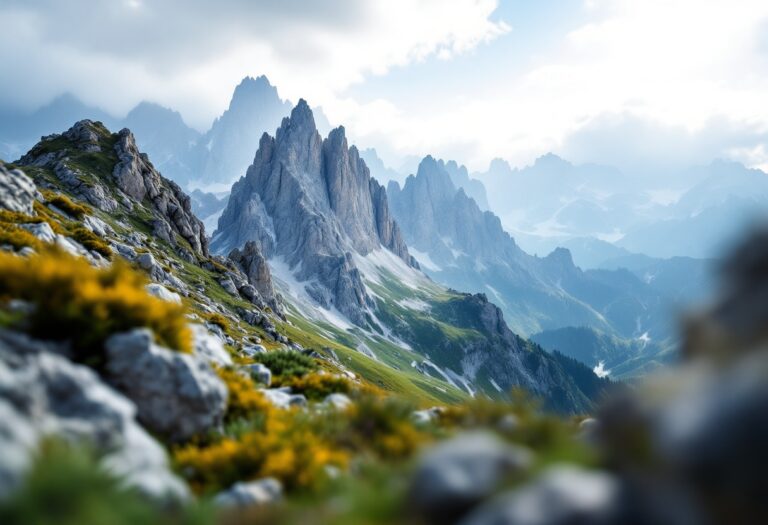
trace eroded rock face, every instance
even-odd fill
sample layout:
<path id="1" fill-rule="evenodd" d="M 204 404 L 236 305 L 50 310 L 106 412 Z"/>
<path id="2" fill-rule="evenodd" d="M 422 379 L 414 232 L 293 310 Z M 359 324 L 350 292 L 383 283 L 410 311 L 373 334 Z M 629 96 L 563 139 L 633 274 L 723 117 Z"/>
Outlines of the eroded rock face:
<path id="1" fill-rule="evenodd" d="M 155 498 L 187 499 L 189 495 L 186 485 L 170 472 L 167 457 L 163 448 L 135 421 L 136 409 L 133 403 L 107 385 L 89 368 L 75 364 L 55 352 L 56 348 L 14 332 L 0 329 L 0 452 L 0 496 L 17 487 L 29 467 L 40 440 L 50 435 L 79 444 L 88 444 L 102 455 L 102 465 L 130 485 Z"/>
<path id="2" fill-rule="evenodd" d="M 119 161 L 114 168 L 113 176 L 119 188 L 128 196 L 140 202 L 148 198 L 152 205 L 183 239 L 187 241 L 195 252 L 207 255 L 208 247 L 203 224 L 192 214 L 191 200 L 177 184 L 164 178 L 156 171 L 146 155 L 139 152 L 133 134 L 126 128 L 119 132 L 114 148 Z"/>
<path id="3" fill-rule="evenodd" d="M 265 258 L 254 241 L 247 241 L 242 250 L 234 249 L 229 253 L 228 258 L 242 271 L 248 282 L 254 288 L 259 297 L 247 297 L 254 303 L 258 298 L 271 307 L 274 311 L 278 312 L 282 310 L 273 286 L 270 269 Z M 242 295 L 250 295 L 248 291 L 244 290 L 242 286 L 239 290 Z"/>
<path id="4" fill-rule="evenodd" d="M 348 147 L 344 129 L 338 127 L 324 141 L 317 132 L 312 112 L 302 99 L 274 136 L 263 134 L 253 163 L 245 176 L 234 185 L 229 202 L 219 221 L 219 226 L 212 240 L 213 251 L 226 253 L 253 240 L 266 258 L 278 257 L 283 259 L 299 281 L 310 281 L 315 283 L 307 290 L 313 298 L 326 307 L 335 307 L 359 325 L 364 322 L 364 310 L 373 304 L 363 285 L 359 272 L 352 261 L 351 253 L 366 255 L 380 248 L 389 249 L 411 265 L 415 264 L 409 255 L 396 224 L 390 217 L 384 189 L 373 179 L 355 147 Z"/>
<path id="5" fill-rule="evenodd" d="M 152 332 L 146 329 L 137 329 L 130 332 L 114 335 L 105 344 L 107 357 L 106 370 L 110 382 L 136 404 L 140 421 L 148 428 L 175 441 L 182 441 L 221 425 L 226 407 L 227 389 L 204 357 L 176 352 L 153 344 Z"/>
<path id="6" fill-rule="evenodd" d="M 34 213 L 33 205 L 36 199 L 39 195 L 33 181 L 21 171 L 16 169 L 12 170 L 8 170 L 2 162 L 0 162 L 0 208 L 15 212 L 33 215 Z"/>
<path id="7" fill-rule="evenodd" d="M 133 135 L 127 128 L 114 135 L 100 123 L 82 119 L 63 134 L 45 137 L 18 161 L 23 166 L 47 167 L 74 195 L 100 210 L 111 213 L 117 211 L 121 206 L 130 211 L 139 203 L 150 208 L 154 215 L 153 227 L 157 236 L 175 245 L 177 235 L 188 242 L 195 255 L 208 256 L 208 245 L 203 224 L 192 213 L 190 198 L 173 182 L 161 176 L 153 166 L 146 155 L 139 152 Z M 81 171 L 82 165 L 77 163 L 84 158 L 103 163 L 115 162 L 111 176 L 91 170 L 87 175 Z"/>

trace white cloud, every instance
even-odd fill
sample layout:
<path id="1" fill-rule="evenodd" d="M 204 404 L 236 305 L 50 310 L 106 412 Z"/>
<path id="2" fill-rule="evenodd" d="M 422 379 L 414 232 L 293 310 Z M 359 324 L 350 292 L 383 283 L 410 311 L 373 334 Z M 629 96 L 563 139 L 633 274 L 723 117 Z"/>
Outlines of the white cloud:
<path id="1" fill-rule="evenodd" d="M 97 2 L 82 0 L 63 2 L 52 0 L 9 0 L 0 7 L 4 27 L 0 37 L 0 65 L 14 73 L 12 85 L 0 86 L 0 97 L 9 104 L 36 105 L 66 90 L 118 113 L 145 97 L 178 109 L 195 125 L 204 126 L 226 106 L 234 85 L 246 74 L 266 74 L 279 88 L 282 95 L 291 99 L 308 98 L 312 103 L 332 106 L 338 92 L 372 74 L 385 74 L 390 68 L 424 60 L 432 55 L 448 58 L 468 51 L 505 33 L 507 25 L 489 20 L 496 6 L 496 0 L 376 0 L 266 1 L 224 0 L 217 2 L 189 0 Z"/>
<path id="2" fill-rule="evenodd" d="M 399 114 L 391 110 L 383 121 L 396 137 L 393 142 L 403 144 L 402 154 L 427 150 L 449 158 L 458 135 L 473 142 L 464 148 L 471 156 L 463 159 L 478 170 L 484 168 L 491 157 L 503 156 L 520 165 L 547 151 L 574 145 L 567 137 L 587 125 L 591 129 L 605 121 L 605 115 L 631 114 L 634 121 L 647 121 L 647 126 L 671 127 L 691 137 L 710 137 L 713 119 L 726 117 L 732 128 L 757 129 L 768 126 L 768 2 L 761 0 L 590 0 L 583 4 L 588 21 L 561 37 L 558 44 L 545 51 L 529 50 L 530 66 L 522 72 L 500 70 L 493 85 L 477 86 L 472 100 L 436 93 L 442 99 L 442 112 Z M 366 130 L 353 124 L 355 119 L 368 120 L 377 115 L 382 101 L 340 114 L 352 124 L 352 132 Z M 720 143 L 711 155 L 741 152 L 743 158 L 749 158 L 737 145 Z M 643 150 L 648 155 L 654 155 L 651 145 L 665 146 L 652 139 Z M 613 142 L 632 140 L 628 137 L 612 137 Z M 623 151 L 630 151 L 633 145 L 624 141 Z M 512 24 L 524 24 L 526 20 L 511 20 Z"/>

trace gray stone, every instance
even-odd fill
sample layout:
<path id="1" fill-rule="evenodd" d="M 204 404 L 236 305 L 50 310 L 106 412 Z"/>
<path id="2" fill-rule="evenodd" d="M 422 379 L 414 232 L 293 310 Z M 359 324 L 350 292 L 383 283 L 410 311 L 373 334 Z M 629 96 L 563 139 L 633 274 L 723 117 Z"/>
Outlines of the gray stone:
<path id="1" fill-rule="evenodd" d="M 330 394 L 324 399 L 323 404 L 328 407 L 331 407 L 337 410 L 344 410 L 348 408 L 352 405 L 352 401 L 346 394 L 340 393 L 334 393 Z"/>
<path id="2" fill-rule="evenodd" d="M 22 213 L 29 215 L 34 215 L 34 210 L 33 205 L 39 194 L 33 181 L 20 170 L 16 169 L 8 170 L 2 162 L 0 162 L 0 208 L 15 212 Z"/>
<path id="3" fill-rule="evenodd" d="M 178 294 L 169 290 L 165 287 L 159 284 L 155 283 L 150 283 L 145 286 L 145 288 L 149 294 L 165 301 L 172 302 L 178 304 L 182 304 L 181 296 Z"/>
<path id="4" fill-rule="evenodd" d="M 219 366 L 229 366 L 233 364 L 232 359 L 229 353 L 224 347 L 220 338 L 210 333 L 205 326 L 197 324 L 191 324 L 190 328 L 193 334 L 193 342 L 195 354 L 209 363 L 215 364 Z"/>
<path id="5" fill-rule="evenodd" d="M 268 388 L 271 384 L 272 378 L 272 373 L 270 369 L 264 365 L 260 363 L 256 363 L 254 364 L 246 365 L 246 368 L 251 376 L 259 383 L 264 385 Z"/>
<path id="6" fill-rule="evenodd" d="M 457 516 L 494 492 L 507 477 L 529 468 L 532 462 L 532 454 L 526 449 L 506 444 L 491 433 L 477 431 L 458 435 L 428 450 L 420 459 L 410 486 L 409 500 L 416 511 L 432 522 L 439 522 L 448 518 Z"/>
<path id="7" fill-rule="evenodd" d="M 82 223 L 84 227 L 99 236 L 104 237 L 108 235 L 113 235 L 114 232 L 111 226 L 102 220 L 96 217 L 90 215 L 86 215 L 83 219 Z"/>
<path id="8" fill-rule="evenodd" d="M 152 203 L 152 207 L 160 216 L 155 224 L 155 230 L 165 235 L 168 233 L 163 222 L 169 224 L 172 229 L 188 242 L 196 254 L 208 256 L 208 243 L 203 224 L 192 212 L 190 199 L 177 184 L 161 176 L 145 155 L 139 152 L 133 135 L 127 128 L 118 132 L 114 150 L 120 160 L 114 167 L 112 176 L 120 190 L 129 197 L 142 203 L 146 198 Z"/>
<path id="9" fill-rule="evenodd" d="M 185 440 L 221 425 L 226 408 L 227 388 L 203 357 L 177 352 L 155 345 L 151 330 L 137 329 L 130 332 L 111 336 L 106 343 L 106 372 L 110 382 L 136 404 L 140 421 L 150 429 L 175 441 Z"/>
<path id="10" fill-rule="evenodd" d="M 296 406 L 301 407 L 307 406 L 307 400 L 305 396 L 301 394 L 291 394 L 289 388 L 275 388 L 273 389 L 263 389 L 260 391 L 264 394 L 265 398 L 277 408 L 285 409 Z"/>
<path id="11" fill-rule="evenodd" d="M 249 357 L 252 357 L 258 354 L 266 353 L 267 349 L 262 345 L 259 344 L 255 345 L 244 345 L 241 349 L 241 353 Z"/>
<path id="12" fill-rule="evenodd" d="M 564 525 L 581 524 L 600 525 L 617 524 L 625 521 L 619 519 L 621 491 L 620 483 L 610 474 L 599 472 L 592 472 L 573 467 L 562 466 L 552 468 L 531 484 L 498 497 L 481 506 L 460 522 L 461 525 Z"/>
<path id="13" fill-rule="evenodd" d="M 242 250 L 236 249 L 231 251 L 228 256 L 243 273 L 247 279 L 248 283 L 255 289 L 256 294 L 251 293 L 247 286 L 240 286 L 240 293 L 253 302 L 264 302 L 270 306 L 274 312 L 278 313 L 282 311 L 282 306 L 279 302 L 273 286 L 270 269 L 265 258 L 254 241 L 247 241 Z"/>
<path id="14" fill-rule="evenodd" d="M 21 334 L 0 329 L 0 458 L 0 496 L 19 485 L 41 438 L 52 435 L 73 443 L 91 447 L 101 454 L 102 465 L 129 485 L 156 499 L 187 499 L 189 495 L 186 485 L 170 472 L 165 450 L 135 421 L 136 409 L 133 403 L 101 381 L 91 369 L 73 363 L 55 352 L 55 346 L 32 340 Z"/>
<path id="15" fill-rule="evenodd" d="M 29 232 L 42 242 L 49 243 L 53 243 L 56 239 L 56 235 L 48 222 L 36 223 L 22 224 L 21 227 Z"/>
<path id="16" fill-rule="evenodd" d="M 281 500 L 283 492 L 281 483 L 276 478 L 266 478 L 255 481 L 249 482 L 240 482 L 235 484 L 227 490 L 221 492 L 215 496 L 213 500 L 216 506 L 233 508 L 231 507 L 241 508 L 256 507 L 271 504 Z"/>
<path id="17" fill-rule="evenodd" d="M 144 269 L 149 271 L 156 267 L 157 264 L 152 253 L 148 252 L 144 252 L 146 253 L 142 253 L 136 257 L 136 261 L 139 266 Z"/>

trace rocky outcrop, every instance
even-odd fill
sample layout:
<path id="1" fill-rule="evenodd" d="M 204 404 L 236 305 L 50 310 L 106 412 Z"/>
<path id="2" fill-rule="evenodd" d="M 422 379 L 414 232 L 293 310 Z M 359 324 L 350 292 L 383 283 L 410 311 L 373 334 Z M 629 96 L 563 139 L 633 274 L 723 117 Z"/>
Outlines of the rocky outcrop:
<path id="1" fill-rule="evenodd" d="M 18 161 L 20 165 L 48 168 L 72 194 L 103 211 L 113 213 L 122 207 L 131 212 L 136 204 L 147 206 L 154 216 L 152 223 L 156 235 L 173 245 L 177 245 L 177 235 L 188 243 L 194 253 L 204 257 L 208 255 L 208 245 L 203 224 L 192 213 L 190 198 L 175 183 L 164 178 L 155 169 L 147 156 L 139 152 L 132 133 L 127 128 L 114 135 L 100 123 L 82 119 L 61 135 L 53 135 L 45 137 Z M 102 169 L 83 169 L 94 165 L 101 167 L 112 166 L 111 177 Z M 180 246 L 179 251 L 189 251 Z"/>
<path id="2" fill-rule="evenodd" d="M 228 205 L 219 220 L 219 226 L 212 239 L 213 251 L 226 253 L 253 241 L 266 258 L 280 257 L 300 281 L 308 281 L 307 293 L 325 308 L 334 307 L 358 324 L 365 323 L 364 311 L 374 305 L 365 290 L 360 273 L 352 260 L 353 252 L 364 256 L 378 249 L 389 249 L 408 264 L 415 265 L 408 252 L 397 225 L 391 218 L 384 189 L 373 179 L 355 147 L 349 147 L 342 127 L 333 130 L 325 141 L 317 131 L 312 112 L 302 99 L 273 137 L 263 134 L 253 163 L 245 176 L 234 185 Z"/>
<path id="3" fill-rule="evenodd" d="M 147 428 L 174 441 L 181 441 L 206 432 L 221 425 L 226 407 L 227 389 L 208 363 L 205 356 L 184 354 L 154 345 L 151 330 L 138 329 L 127 333 L 114 335 L 106 343 L 106 372 L 110 382 L 137 405 L 139 419 Z"/>
<path id="4" fill-rule="evenodd" d="M 255 303 L 262 302 L 268 305 L 275 311 L 280 311 L 281 307 L 273 286 L 270 269 L 265 258 L 254 241 L 248 241 L 242 249 L 233 249 L 227 257 L 242 271 L 248 282 L 254 289 L 253 291 L 241 287 L 239 292 Z"/>
<path id="5" fill-rule="evenodd" d="M 133 403 L 101 381 L 91 369 L 73 363 L 56 353 L 56 348 L 14 332 L 2 330 L 0 334 L 0 451 L 0 494 L 6 494 L 19 484 L 30 465 L 39 442 L 50 435 L 74 443 L 88 445 L 101 455 L 101 464 L 110 472 L 121 477 L 128 484 L 157 499 L 185 499 L 189 497 L 186 485 L 170 472 L 166 451 L 135 421 L 136 409 Z"/>
<path id="6" fill-rule="evenodd" d="M 138 151 L 133 134 L 126 128 L 118 133 L 114 148 L 119 161 L 113 169 L 113 177 L 117 185 L 125 194 L 139 202 L 149 201 L 154 209 L 161 214 L 161 219 L 167 220 L 175 232 L 188 242 L 195 252 L 204 255 L 208 252 L 207 240 L 202 222 L 197 219 L 192 212 L 191 200 L 176 183 L 163 178 L 153 167 L 147 156 Z M 170 236 L 167 240 L 175 245 L 175 240 Z"/>
<path id="7" fill-rule="evenodd" d="M 33 204 L 39 195 L 34 183 L 31 179 L 18 169 L 8 170 L 4 164 L 0 161 L 0 208 L 10 211 L 32 215 L 34 214 Z"/>

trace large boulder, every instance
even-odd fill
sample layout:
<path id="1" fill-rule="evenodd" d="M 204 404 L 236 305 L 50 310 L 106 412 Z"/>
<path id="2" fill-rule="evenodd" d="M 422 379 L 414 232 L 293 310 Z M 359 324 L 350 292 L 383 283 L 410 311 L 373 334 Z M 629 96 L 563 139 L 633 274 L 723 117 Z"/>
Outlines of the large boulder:
<path id="1" fill-rule="evenodd" d="M 195 354 L 183 354 L 154 344 L 152 332 L 147 329 L 136 329 L 130 332 L 111 336 L 106 343 L 106 362 L 105 371 L 110 382 L 137 405 L 139 419 L 147 428 L 174 441 L 182 441 L 221 425 L 226 408 L 227 388 L 208 363 L 206 359 Z"/>
<path id="2" fill-rule="evenodd" d="M 618 519 L 619 514 L 621 491 L 619 482 L 609 474 L 597 472 L 590 472 L 575 468 L 562 466 L 549 470 L 535 482 L 496 498 L 481 506 L 459 523 L 463 525 L 568 525 L 577 524 L 604 525 L 623 523 Z"/>
<path id="3" fill-rule="evenodd" d="M 0 329 L 0 497 L 18 486 L 31 463 L 39 442 L 47 436 L 90 447 L 100 455 L 102 466 L 128 484 L 157 499 L 186 499 L 189 495 L 186 485 L 170 472 L 165 451 L 135 420 L 136 409 L 133 403 L 104 383 L 91 369 L 73 363 L 55 352 L 56 348 L 14 332 Z"/>
<path id="4" fill-rule="evenodd" d="M 18 169 L 8 170 L 2 162 L 0 162 L 0 208 L 14 212 L 23 213 L 29 215 L 34 215 L 33 204 L 39 195 L 35 185 L 31 178 Z"/>
<path id="5" fill-rule="evenodd" d="M 494 492 L 505 479 L 528 468 L 532 461 L 531 453 L 526 449 L 504 443 L 492 434 L 478 431 L 459 435 L 432 448 L 421 458 L 411 483 L 409 497 L 412 507 L 430 523 L 443 523 L 454 520 L 474 505 Z"/>

